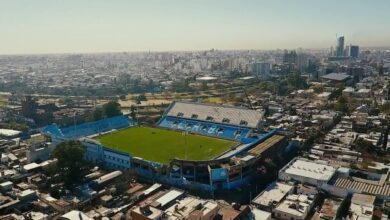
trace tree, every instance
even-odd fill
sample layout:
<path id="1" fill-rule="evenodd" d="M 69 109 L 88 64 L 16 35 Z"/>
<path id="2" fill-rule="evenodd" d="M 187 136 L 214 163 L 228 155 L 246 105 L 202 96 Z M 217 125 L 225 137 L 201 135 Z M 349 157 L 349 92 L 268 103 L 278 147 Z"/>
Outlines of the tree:
<path id="1" fill-rule="evenodd" d="M 313 87 L 314 92 L 318 94 L 319 94 L 323 92 L 324 92 L 324 87 L 321 85 L 317 85 Z"/>
<path id="2" fill-rule="evenodd" d="M 178 92 L 187 92 L 192 91 L 192 89 L 189 84 L 190 84 L 190 79 L 180 79 L 182 80 L 173 81 L 172 86 L 173 91 Z"/>
<path id="3" fill-rule="evenodd" d="M 145 94 L 141 94 L 136 98 L 140 101 L 147 101 L 147 96 L 146 98 Z"/>
<path id="4" fill-rule="evenodd" d="M 375 150 L 375 146 L 370 142 L 362 138 L 358 138 L 356 141 L 356 142 L 355 146 L 358 151 L 373 152 Z"/>
<path id="5" fill-rule="evenodd" d="M 122 94 L 122 96 L 121 94 L 119 98 L 122 100 L 126 100 L 126 95 Z"/>
<path id="6" fill-rule="evenodd" d="M 369 113 L 370 116 L 378 116 L 380 112 L 379 108 L 373 107 L 375 108 L 370 108 Z"/>
<path id="7" fill-rule="evenodd" d="M 297 110 L 295 108 L 291 107 L 289 109 L 289 115 L 293 116 L 297 115 Z"/>
<path id="8" fill-rule="evenodd" d="M 130 115 L 133 120 L 136 120 L 136 107 L 133 105 L 131 105 L 130 108 Z"/>
<path id="9" fill-rule="evenodd" d="M 264 117 L 266 117 L 270 116 L 269 104 L 268 106 L 268 104 L 264 106 Z"/>
<path id="10" fill-rule="evenodd" d="M 99 120 L 103 118 L 103 110 L 100 108 L 96 108 L 93 112 L 92 116 L 94 121 Z"/>
<path id="11" fill-rule="evenodd" d="M 201 86 L 201 90 L 204 91 L 208 90 L 208 86 L 206 81 L 202 81 Z"/>
<path id="12" fill-rule="evenodd" d="M 287 75 L 287 81 L 289 86 L 295 89 L 305 89 L 309 86 L 308 85 L 306 81 L 305 78 L 303 78 L 299 72 L 295 72 Z"/>
<path id="13" fill-rule="evenodd" d="M 63 100 L 63 103 L 68 106 L 74 106 L 74 102 L 71 98 L 67 97 Z"/>
<path id="14" fill-rule="evenodd" d="M 334 105 L 333 109 L 337 111 L 339 111 L 345 113 L 349 113 L 348 103 L 348 99 L 346 97 L 342 96 L 340 96 L 334 104 Z"/>
<path id="15" fill-rule="evenodd" d="M 97 108 L 93 110 L 93 112 L 88 115 L 85 119 L 86 122 L 90 122 L 99 120 L 103 119 L 104 115 L 103 109 L 101 108 Z"/>
<path id="16" fill-rule="evenodd" d="M 53 187 L 54 188 L 50 188 L 50 194 L 53 198 L 60 199 L 60 198 L 63 194 L 61 190 L 59 188 Z"/>
<path id="17" fill-rule="evenodd" d="M 103 109 L 104 113 L 107 117 L 111 117 L 123 114 L 121 112 L 120 104 L 116 101 L 109 101 L 109 102 L 103 105 Z"/>
<path id="18" fill-rule="evenodd" d="M 389 114 L 390 112 L 390 102 L 387 102 L 383 104 L 384 105 L 379 106 L 379 108 L 382 113 Z"/>
<path id="19" fill-rule="evenodd" d="M 78 181 L 82 176 L 82 169 L 85 164 L 85 161 L 83 157 L 85 149 L 79 141 L 68 141 L 59 144 L 52 153 L 51 157 L 57 159 L 57 168 L 61 176 L 63 176 L 66 185 L 69 186 L 74 183 Z"/>
<path id="20" fill-rule="evenodd" d="M 342 83 L 338 83 L 335 88 L 331 93 L 329 97 L 329 99 L 336 99 L 342 95 L 342 91 L 346 88 L 345 87 Z"/>

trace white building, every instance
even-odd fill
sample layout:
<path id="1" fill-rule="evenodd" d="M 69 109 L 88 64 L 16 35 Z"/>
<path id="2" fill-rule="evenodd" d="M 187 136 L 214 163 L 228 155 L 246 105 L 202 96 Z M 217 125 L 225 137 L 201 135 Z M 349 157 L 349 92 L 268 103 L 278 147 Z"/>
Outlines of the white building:
<path id="1" fill-rule="evenodd" d="M 41 142 L 39 143 L 33 143 L 26 151 L 27 162 L 30 163 L 40 160 L 41 161 L 48 160 L 50 157 L 51 152 L 55 149 L 55 145 L 50 142 Z"/>
<path id="2" fill-rule="evenodd" d="M 168 208 L 165 206 L 167 206 L 182 196 L 183 196 L 184 192 L 179 190 L 173 189 L 172 189 L 152 203 L 151 206 L 155 207 L 156 208 Z"/>
<path id="3" fill-rule="evenodd" d="M 334 175 L 336 171 L 334 167 L 327 165 L 327 162 L 323 161 L 311 161 L 307 159 L 301 158 L 295 158 L 279 171 L 279 179 L 283 181 L 295 181 L 300 183 L 304 183 L 312 185 L 319 187 L 322 185 L 327 183 Z"/>
<path id="4" fill-rule="evenodd" d="M 275 207 L 288 195 L 292 193 L 294 188 L 294 187 L 290 185 L 277 182 L 275 182 L 270 185 L 252 201 L 252 204 L 256 206 L 257 208 L 265 210 L 270 211 Z"/>
<path id="5" fill-rule="evenodd" d="M 353 94 L 355 90 L 353 87 L 347 87 L 342 91 L 342 95 L 345 96 L 351 97 Z"/>
<path id="6" fill-rule="evenodd" d="M 370 89 L 362 88 L 360 89 L 356 92 L 355 91 L 355 96 L 358 98 L 369 98 L 371 93 L 371 90 Z"/>
<path id="7" fill-rule="evenodd" d="M 270 73 L 271 66 L 270 63 L 262 62 L 255 62 L 250 64 L 250 70 L 252 74 L 257 75 L 269 75 Z"/>
<path id="8" fill-rule="evenodd" d="M 79 219 L 86 220 L 91 220 L 93 219 L 87 216 L 87 215 L 80 211 L 76 210 L 73 210 L 63 215 L 58 219 L 63 220 L 81 220 Z"/>
<path id="9" fill-rule="evenodd" d="M 9 191 L 11 190 L 13 186 L 13 182 L 9 181 L 7 181 L 0 184 L 0 190 L 3 191 Z"/>
<path id="10" fill-rule="evenodd" d="M 289 195 L 286 199 L 273 210 L 274 215 L 277 219 L 286 220 L 302 220 L 306 219 L 307 216 L 314 204 L 314 200 L 312 198 L 305 195 Z"/>
<path id="11" fill-rule="evenodd" d="M 256 208 L 255 208 L 253 209 L 252 210 L 251 215 L 253 218 L 253 219 L 270 220 L 272 219 L 272 214 L 269 212 L 264 211 Z"/>
<path id="12" fill-rule="evenodd" d="M 172 206 L 165 210 L 165 215 L 168 216 L 168 219 L 180 219 L 201 220 L 211 220 L 215 218 L 218 214 L 219 208 L 217 203 L 213 201 L 209 201 L 203 200 L 193 197 L 187 197 L 175 202 Z"/>

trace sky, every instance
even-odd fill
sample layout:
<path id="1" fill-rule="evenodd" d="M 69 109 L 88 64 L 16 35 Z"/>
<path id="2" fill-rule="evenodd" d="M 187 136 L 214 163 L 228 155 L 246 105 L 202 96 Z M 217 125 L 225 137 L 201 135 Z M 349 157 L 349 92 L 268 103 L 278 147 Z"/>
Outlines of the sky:
<path id="1" fill-rule="evenodd" d="M 390 0 L 384 0 L 137 0 L 0 0 L 0 54 L 68 53 L 99 52 L 204 50 L 214 48 L 223 50 L 240 49 L 266 49 L 327 48 L 335 44 L 336 35 L 345 35 L 346 44 L 357 44 L 363 47 L 390 46 Z"/>

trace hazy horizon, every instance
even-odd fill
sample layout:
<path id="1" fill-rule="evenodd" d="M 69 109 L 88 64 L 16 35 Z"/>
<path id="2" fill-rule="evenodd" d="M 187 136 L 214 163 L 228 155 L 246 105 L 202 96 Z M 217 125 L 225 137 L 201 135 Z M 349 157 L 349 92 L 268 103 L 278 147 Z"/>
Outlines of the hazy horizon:
<path id="1" fill-rule="evenodd" d="M 167 1 L 150 0 L 146 1 L 106 1 L 102 0 L 90 1 L 81 0 L 77 1 L 39 0 L 34 1 L 22 0 L 0 0 L 0 54 L 41 54 L 130 52 L 191 51 L 208 50 L 212 48 L 220 50 L 267 50 L 304 48 L 305 49 L 326 49 L 335 44 L 336 34 L 345 36 L 347 44 L 356 44 L 362 47 L 389 47 L 390 32 L 388 28 L 390 1 L 384 0 L 362 1 L 347 0 L 343 1 L 331 0 L 327 1 L 313 0 L 285 1 L 281 0 L 267 1 L 255 1 L 251 0 L 241 1 L 207 1 L 203 0 L 193 1 L 181 1 L 177 0 Z"/>

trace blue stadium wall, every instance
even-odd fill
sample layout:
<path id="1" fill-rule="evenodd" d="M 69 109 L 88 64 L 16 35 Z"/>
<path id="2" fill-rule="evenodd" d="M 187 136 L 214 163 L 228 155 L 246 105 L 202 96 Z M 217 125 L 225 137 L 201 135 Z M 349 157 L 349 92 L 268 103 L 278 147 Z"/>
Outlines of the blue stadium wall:
<path id="1" fill-rule="evenodd" d="M 54 141 L 59 141 L 75 139 L 92 135 L 106 132 L 112 130 L 122 129 L 135 125 L 134 121 L 125 115 L 121 115 L 92 122 L 89 122 L 78 125 L 62 128 L 58 127 L 56 124 L 52 124 L 45 127 L 40 131 L 47 135 L 51 136 Z"/>

